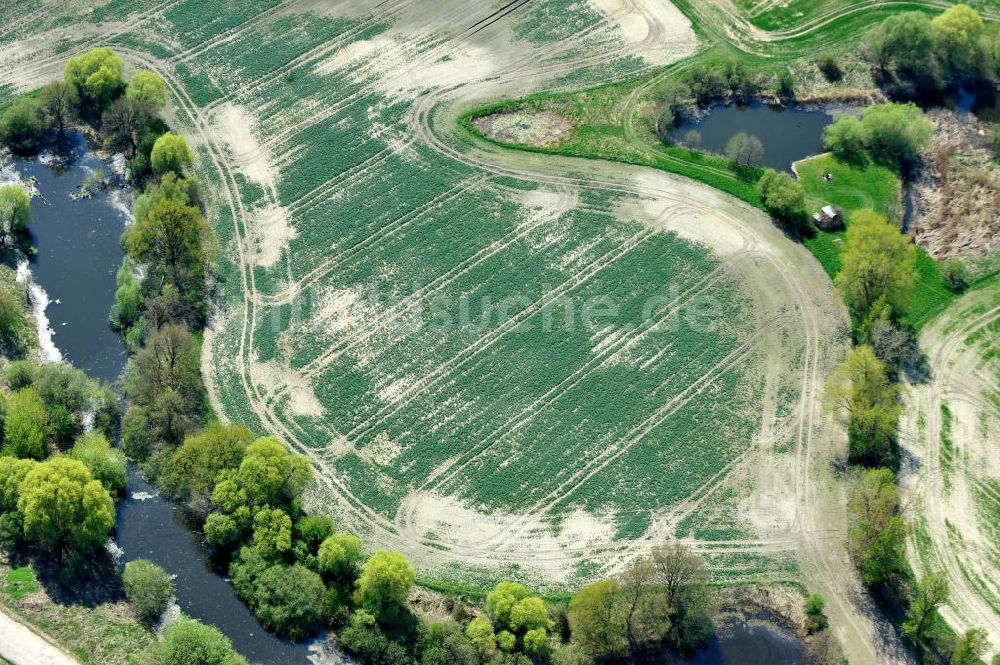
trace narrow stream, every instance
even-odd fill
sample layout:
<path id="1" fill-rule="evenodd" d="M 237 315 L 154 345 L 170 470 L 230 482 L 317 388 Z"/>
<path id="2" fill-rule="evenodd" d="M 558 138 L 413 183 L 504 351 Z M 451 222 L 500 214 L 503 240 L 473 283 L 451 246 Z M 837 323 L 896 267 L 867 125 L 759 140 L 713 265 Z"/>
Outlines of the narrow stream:
<path id="1" fill-rule="evenodd" d="M 129 207 L 125 190 L 119 187 L 84 200 L 71 197 L 95 169 L 102 169 L 115 180 L 111 167 L 88 150 L 84 136 L 75 133 L 71 138 L 70 163 L 55 167 L 49 159 L 15 160 L 14 166 L 20 179 L 34 178 L 39 195 L 32 199 L 31 239 L 38 252 L 28 264 L 35 286 L 33 297 L 49 298 L 41 319 L 47 318 L 49 331 L 41 334 L 44 350 L 50 334 L 51 340 L 46 359 L 63 358 L 96 379 L 113 382 L 121 377 L 128 356 L 121 340 L 106 322 L 114 298 L 115 274 L 124 257 L 119 240 L 127 222 Z M 158 495 L 133 465 L 129 465 L 127 497 L 119 503 L 116 541 L 125 561 L 141 558 L 151 559 L 175 577 L 176 602 L 185 614 L 218 627 L 251 662 L 295 665 L 329 660 L 320 656 L 318 645 L 294 644 L 275 637 L 262 628 L 254 616 L 236 596 L 228 581 L 213 570 L 206 549 L 198 534 L 185 525 L 181 509 Z"/>

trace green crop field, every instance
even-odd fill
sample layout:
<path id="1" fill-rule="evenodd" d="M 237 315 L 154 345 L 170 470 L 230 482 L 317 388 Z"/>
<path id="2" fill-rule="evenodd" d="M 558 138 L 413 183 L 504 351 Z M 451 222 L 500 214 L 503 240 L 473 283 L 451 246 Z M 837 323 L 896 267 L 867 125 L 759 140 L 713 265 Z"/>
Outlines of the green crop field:
<path id="1" fill-rule="evenodd" d="M 319 481 L 311 500 L 378 546 L 403 549 L 427 580 L 448 588 L 511 576 L 550 586 L 572 585 L 621 568 L 630 544 L 676 536 L 691 539 L 724 581 L 795 578 L 796 556 L 792 530 L 799 452 L 809 445 L 813 423 L 804 424 L 828 359 L 819 349 L 843 343 L 837 334 L 817 338 L 802 322 L 840 315 L 822 285 L 811 294 L 790 277 L 800 251 L 753 210 L 700 186 L 634 181 L 625 173 L 594 178 L 570 163 L 540 177 L 530 156 L 496 157 L 459 122 L 464 111 L 497 97 L 545 88 L 588 86 L 641 73 L 689 51 L 663 54 L 664 43 L 693 50 L 694 36 L 680 12 L 653 23 L 647 36 L 625 32 L 593 3 L 558 0 L 505 4 L 446 2 L 429 11 L 411 0 L 304 10 L 295 2 L 228 0 L 223 8 L 198 0 L 111 4 L 40 18 L 60 48 L 34 60 L 36 80 L 58 71 L 66 54 L 109 42 L 134 65 L 163 73 L 173 94 L 172 121 L 194 144 L 209 214 L 219 238 L 213 323 L 205 341 L 205 370 L 215 405 L 224 417 L 276 435 L 314 461 Z M 104 32 L 62 36 L 59 25 L 75 20 L 106 26 Z M 761 471 L 779 467 L 789 482 L 762 495 Z M 718 160 L 719 180 L 745 186 Z"/>

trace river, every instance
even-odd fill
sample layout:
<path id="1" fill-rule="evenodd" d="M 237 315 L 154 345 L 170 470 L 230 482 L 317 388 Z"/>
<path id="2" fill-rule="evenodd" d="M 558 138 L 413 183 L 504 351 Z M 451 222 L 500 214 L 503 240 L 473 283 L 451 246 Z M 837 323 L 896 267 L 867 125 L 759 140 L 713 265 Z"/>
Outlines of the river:
<path id="1" fill-rule="evenodd" d="M 35 179 L 38 195 L 32 198 L 31 236 L 38 253 L 27 264 L 33 282 L 32 299 L 36 304 L 36 317 L 43 323 L 40 338 L 44 360 L 64 359 L 96 379 L 115 383 L 121 376 L 127 359 L 125 346 L 106 321 L 114 300 L 115 274 L 125 257 L 119 239 L 128 221 L 129 196 L 111 165 L 89 151 L 83 135 L 71 134 L 67 162 L 59 165 L 48 156 L 28 160 L 14 159 L 15 174 L 8 169 L 6 179 Z M 139 558 L 152 559 L 174 577 L 177 605 L 187 615 L 218 627 L 251 662 L 296 665 L 331 660 L 332 656 L 322 656 L 320 644 L 294 644 L 275 637 L 262 628 L 254 616 L 236 596 L 226 578 L 214 571 L 200 536 L 185 524 L 181 508 L 166 500 L 130 464 L 126 498 L 119 503 L 116 542 L 124 562 Z M 88 198 L 75 197 L 87 176 L 103 168 L 115 185 Z"/>

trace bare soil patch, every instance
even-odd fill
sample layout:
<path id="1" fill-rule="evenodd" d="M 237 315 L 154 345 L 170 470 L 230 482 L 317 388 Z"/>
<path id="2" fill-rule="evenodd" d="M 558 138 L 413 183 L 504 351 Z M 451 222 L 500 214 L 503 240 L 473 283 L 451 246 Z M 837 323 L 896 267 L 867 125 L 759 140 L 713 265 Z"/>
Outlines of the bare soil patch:
<path id="1" fill-rule="evenodd" d="M 569 120 L 552 112 L 513 111 L 486 115 L 474 120 L 474 124 L 485 136 L 501 142 L 539 147 L 550 147 L 558 144 L 570 134 L 572 126 Z"/>

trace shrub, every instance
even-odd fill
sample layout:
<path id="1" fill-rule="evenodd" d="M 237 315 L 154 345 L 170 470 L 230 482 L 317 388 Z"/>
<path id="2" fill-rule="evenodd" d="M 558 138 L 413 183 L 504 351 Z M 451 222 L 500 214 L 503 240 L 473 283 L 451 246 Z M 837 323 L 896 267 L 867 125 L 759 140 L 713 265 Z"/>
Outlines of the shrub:
<path id="1" fill-rule="evenodd" d="M 19 185 L 0 185 L 0 240 L 7 244 L 11 243 L 16 234 L 25 230 L 30 222 L 30 198 L 24 188 Z"/>
<path id="2" fill-rule="evenodd" d="M 19 390 L 12 395 L 7 405 L 7 411 L 4 418 L 4 453 L 17 457 L 41 460 L 49 455 L 50 435 L 48 415 L 41 397 L 33 387 L 26 387 Z"/>
<path id="3" fill-rule="evenodd" d="M 355 603 L 369 611 L 381 621 L 390 620 L 405 607 L 405 600 L 415 580 L 415 571 L 402 554 L 380 550 L 374 553 L 364 565 L 356 586 Z"/>
<path id="4" fill-rule="evenodd" d="M 22 97 L 14 101 L 5 111 L 0 119 L 0 139 L 14 152 L 26 154 L 36 151 L 44 131 L 44 125 L 38 103 L 34 98 Z"/>
<path id="5" fill-rule="evenodd" d="M 758 188 L 768 212 L 781 221 L 796 227 L 804 227 L 807 214 L 805 207 L 805 193 L 801 184 L 785 172 L 778 173 L 772 169 L 767 169 L 758 182 Z"/>
<path id="6" fill-rule="evenodd" d="M 121 448 L 128 458 L 138 462 L 145 461 L 149 456 L 152 450 L 152 443 L 148 430 L 148 423 L 145 410 L 138 406 L 133 405 L 128 408 L 123 418 Z"/>
<path id="7" fill-rule="evenodd" d="M 817 61 L 817 65 L 820 71 L 827 80 L 831 82 L 839 81 L 843 76 L 843 72 L 835 55 L 827 53 L 820 55 Z"/>
<path id="8" fill-rule="evenodd" d="M 112 449 L 106 437 L 96 430 L 88 433 L 79 438 L 69 453 L 70 457 L 84 463 L 95 479 L 99 480 L 112 495 L 122 496 L 126 488 L 126 461 L 124 455 L 118 449 Z"/>
<path id="9" fill-rule="evenodd" d="M 963 292 L 968 288 L 969 280 L 969 274 L 965 265 L 960 259 L 952 258 L 944 261 L 941 265 L 941 273 L 948 288 L 956 292 Z"/>
<path id="10" fill-rule="evenodd" d="M 11 363 L 6 369 L 4 377 L 7 386 L 13 391 L 17 391 L 30 386 L 34 380 L 34 374 L 35 366 L 30 360 L 18 360 Z"/>
<path id="11" fill-rule="evenodd" d="M 183 137 L 168 132 L 158 138 L 153 146 L 150 157 L 150 163 L 153 171 L 160 175 L 171 172 L 181 175 L 186 167 L 193 162 L 194 156 L 187 143 Z"/>
<path id="12" fill-rule="evenodd" d="M 164 630 L 163 641 L 152 648 L 148 663 L 159 665 L 246 665 L 247 660 L 235 652 L 231 642 L 215 627 L 206 625 L 192 619 L 183 618 Z"/>
<path id="13" fill-rule="evenodd" d="M 320 576 L 299 564 L 290 566 L 276 565 L 267 568 L 257 577 L 252 604 L 261 623 L 271 631 L 294 640 L 305 638 L 315 633 L 319 628 L 324 615 L 326 590 Z"/>
<path id="14" fill-rule="evenodd" d="M 819 594 L 813 593 L 808 596 L 805 602 L 806 628 L 809 633 L 817 632 L 824 629 L 827 625 L 827 619 L 824 613 L 825 599 Z"/>
<path id="15" fill-rule="evenodd" d="M 36 464 L 28 473 L 21 484 L 17 507 L 23 515 L 25 536 L 39 546 L 55 553 L 64 548 L 81 552 L 92 552 L 101 548 L 115 526 L 114 502 L 102 484 L 93 478 L 89 471 L 81 462 L 63 457 L 58 457 Z"/>
<path id="16" fill-rule="evenodd" d="M 141 620 L 148 625 L 155 623 L 166 609 L 174 592 L 173 584 L 169 575 L 159 566 L 149 560 L 138 559 L 125 564 L 122 579 L 123 589 L 126 597 Z"/>

